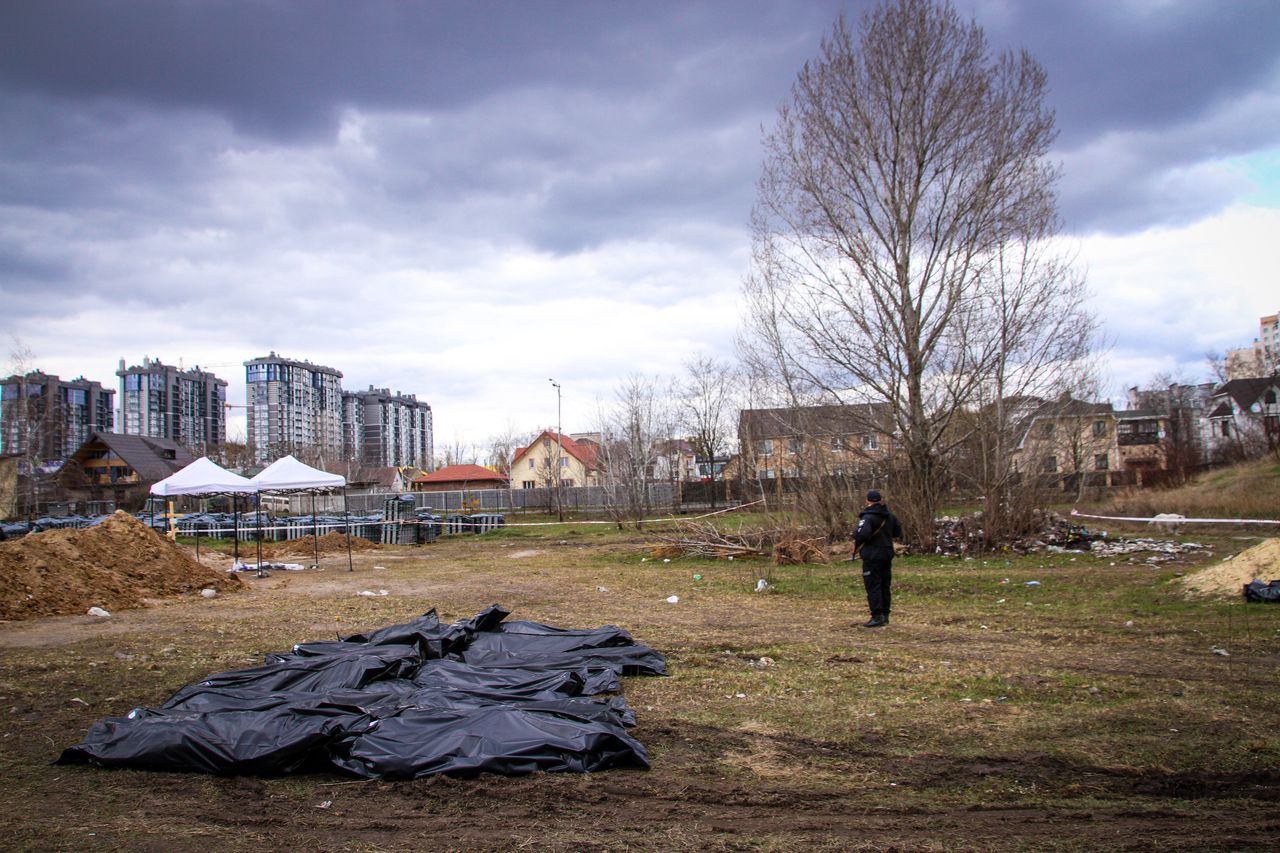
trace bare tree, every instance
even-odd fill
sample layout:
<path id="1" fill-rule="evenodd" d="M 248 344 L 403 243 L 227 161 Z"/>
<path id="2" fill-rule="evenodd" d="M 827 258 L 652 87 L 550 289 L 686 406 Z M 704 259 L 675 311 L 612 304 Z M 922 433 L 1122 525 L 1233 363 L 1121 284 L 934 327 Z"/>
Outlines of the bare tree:
<path id="1" fill-rule="evenodd" d="M 36 354 L 23 339 L 14 335 L 10 353 L 11 381 L 6 391 L 0 427 L 4 451 L 19 454 L 20 479 L 27 515 L 38 512 L 41 485 L 44 478 L 42 466 L 45 461 L 61 453 L 61 448 L 53 446 L 50 427 L 58 423 L 62 416 L 61 404 L 49 392 L 46 376 L 35 367 Z"/>
<path id="2" fill-rule="evenodd" d="M 996 324 L 1009 319 L 996 313 L 1001 260 L 1018 247 L 1040 248 L 1056 229 L 1055 169 L 1044 161 L 1055 135 L 1052 113 L 1045 107 L 1045 73 L 1027 53 L 992 55 L 980 26 L 964 22 L 951 4 L 934 0 L 891 0 L 865 16 L 857 42 L 842 17 L 822 44 L 819 58 L 804 66 L 765 143 L 766 155 L 753 216 L 753 269 L 746 283 L 749 334 L 761 341 L 782 374 L 838 400 L 889 402 L 902 461 L 893 486 L 910 534 L 927 545 L 933 539 L 932 519 L 946 481 L 943 463 L 958 415 L 967 411 L 1003 360 L 1016 356 L 1016 349 L 992 339 Z M 1069 324 L 1048 323 L 1028 329 L 1026 338 L 1066 334 Z"/>
<path id="3" fill-rule="evenodd" d="M 527 432 L 520 431 L 513 423 L 508 422 L 502 431 L 490 436 L 486 443 L 486 452 L 489 464 L 499 473 L 506 477 L 511 478 L 511 467 L 514 455 L 517 450 L 528 445 L 533 437 Z"/>
<path id="4" fill-rule="evenodd" d="M 711 506 L 715 508 L 717 471 L 716 460 L 728 452 L 734 429 L 732 419 L 738 376 L 730 363 L 700 354 L 685 362 L 685 375 L 678 389 L 678 418 L 699 463 L 708 465 Z"/>
<path id="5" fill-rule="evenodd" d="M 614 404 L 601 414 L 602 456 L 605 468 L 605 488 L 608 510 L 620 528 L 627 522 L 639 529 L 641 520 L 652 508 L 649 486 L 662 452 L 661 443 L 670 437 L 673 423 L 669 402 L 660 392 L 660 388 L 669 387 L 670 382 L 632 374 L 617 390 Z"/>

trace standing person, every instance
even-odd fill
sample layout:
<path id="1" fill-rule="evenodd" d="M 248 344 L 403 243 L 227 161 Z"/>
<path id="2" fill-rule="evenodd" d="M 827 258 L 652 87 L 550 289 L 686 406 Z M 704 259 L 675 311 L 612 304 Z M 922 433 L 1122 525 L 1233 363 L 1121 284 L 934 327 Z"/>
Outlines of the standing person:
<path id="1" fill-rule="evenodd" d="M 883 502 L 879 491 L 874 489 L 867 492 L 865 505 L 859 514 L 859 522 L 853 536 L 855 544 L 854 559 L 861 557 L 863 564 L 862 575 L 872 618 L 862 626 L 869 629 L 889 625 L 891 590 L 891 568 L 894 555 L 893 539 L 902 539 L 903 532 L 900 522 Z"/>

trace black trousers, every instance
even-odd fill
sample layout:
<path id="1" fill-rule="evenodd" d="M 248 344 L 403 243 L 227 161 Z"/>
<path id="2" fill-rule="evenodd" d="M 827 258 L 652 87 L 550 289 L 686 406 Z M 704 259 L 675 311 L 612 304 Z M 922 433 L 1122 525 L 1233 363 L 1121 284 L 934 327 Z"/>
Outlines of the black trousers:
<path id="1" fill-rule="evenodd" d="M 863 560 L 862 574 L 869 607 L 872 617 L 888 617 L 890 613 L 892 571 L 891 573 L 892 557 L 888 558 L 872 558 Z"/>

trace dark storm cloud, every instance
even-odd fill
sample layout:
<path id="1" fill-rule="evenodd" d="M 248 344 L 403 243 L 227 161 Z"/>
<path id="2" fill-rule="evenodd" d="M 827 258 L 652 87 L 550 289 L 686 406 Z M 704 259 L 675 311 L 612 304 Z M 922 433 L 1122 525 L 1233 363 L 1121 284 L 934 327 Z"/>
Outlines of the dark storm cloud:
<path id="1" fill-rule="evenodd" d="M 239 128 L 284 139 L 331 130 L 343 104 L 370 109 L 451 110 L 512 86 L 551 86 L 623 95 L 661 85 L 676 65 L 717 39 L 731 43 L 738 37 L 777 39 L 779 32 L 803 33 L 808 25 L 829 19 L 828 5 L 795 10 L 769 3 L 692 5 L 535 2 L 489 3 L 296 2 L 264 3 L 206 2 L 28 2 L 8 3 L 1 14 L 0 77 L 17 86 L 72 99 L 105 96 L 132 99 L 158 106 L 208 109 L 225 115 Z M 770 57 L 765 49 L 755 74 L 769 74 Z M 746 87 L 734 93 L 739 100 L 751 94 Z M 791 72 L 786 62 L 771 70 Z"/>

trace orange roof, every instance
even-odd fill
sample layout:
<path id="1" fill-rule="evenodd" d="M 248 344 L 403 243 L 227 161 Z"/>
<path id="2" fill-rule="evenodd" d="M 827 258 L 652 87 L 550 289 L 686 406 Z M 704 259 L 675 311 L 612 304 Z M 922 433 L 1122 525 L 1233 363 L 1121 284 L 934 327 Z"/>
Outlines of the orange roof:
<path id="1" fill-rule="evenodd" d="M 567 435 L 559 434 L 549 430 L 545 430 L 528 446 L 517 449 L 513 456 L 513 466 L 527 450 L 538 444 L 543 437 L 550 439 L 553 443 L 558 442 L 562 444 L 564 452 L 577 459 L 589 470 L 596 468 L 598 461 L 598 446 L 593 443 L 579 443 Z"/>
<path id="2" fill-rule="evenodd" d="M 443 467 L 434 472 L 415 478 L 413 483 L 452 482 L 465 482 L 488 481 L 507 482 L 507 478 L 496 472 L 478 465 L 470 464 L 463 464 Z"/>

